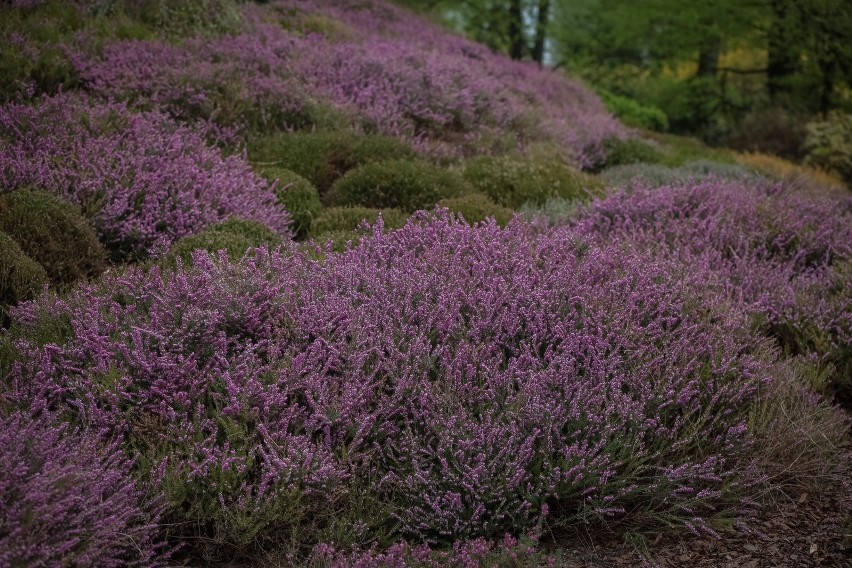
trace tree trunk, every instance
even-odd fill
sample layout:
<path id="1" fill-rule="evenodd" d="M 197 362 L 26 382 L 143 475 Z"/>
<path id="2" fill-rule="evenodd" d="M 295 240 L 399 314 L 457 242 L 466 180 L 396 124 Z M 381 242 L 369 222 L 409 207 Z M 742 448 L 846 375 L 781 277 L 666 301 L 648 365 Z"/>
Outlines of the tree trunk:
<path id="1" fill-rule="evenodd" d="M 773 102 L 790 90 L 789 79 L 798 69 L 798 55 L 793 46 L 798 44 L 794 40 L 791 27 L 795 21 L 793 10 L 790 0 L 771 0 L 772 22 L 768 34 L 768 46 L 767 85 L 770 97 Z"/>
<path id="2" fill-rule="evenodd" d="M 539 0 L 535 40 L 533 48 L 532 57 L 534 61 L 538 63 L 540 67 L 543 65 L 544 50 L 547 30 L 547 25 L 549 21 L 550 4 L 550 0 Z"/>
<path id="3" fill-rule="evenodd" d="M 521 0 L 511 0 L 509 18 L 510 16 L 509 27 L 510 50 L 509 54 L 512 59 L 519 60 L 524 57 L 525 47 L 525 42 L 523 30 L 523 13 Z"/>
<path id="4" fill-rule="evenodd" d="M 699 53 L 698 69 L 697 74 L 700 77 L 716 77 L 719 67 L 719 61 L 722 50 L 722 42 L 721 38 L 711 38 L 703 45 Z"/>

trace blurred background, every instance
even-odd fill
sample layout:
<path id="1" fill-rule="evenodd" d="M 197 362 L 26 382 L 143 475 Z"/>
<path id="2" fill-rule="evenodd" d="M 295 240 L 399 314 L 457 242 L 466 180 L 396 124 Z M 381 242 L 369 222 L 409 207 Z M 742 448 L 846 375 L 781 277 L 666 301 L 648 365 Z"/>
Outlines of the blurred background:
<path id="1" fill-rule="evenodd" d="M 852 167 L 852 89 L 852 2 L 846 0 L 532 0 L 400 0 L 403 4 L 429 14 L 464 34 L 514 58 L 533 61 L 583 79 L 598 91 L 611 111 L 630 125 L 656 131 L 694 136 L 707 143 L 747 151 L 760 151 L 837 170 Z"/>

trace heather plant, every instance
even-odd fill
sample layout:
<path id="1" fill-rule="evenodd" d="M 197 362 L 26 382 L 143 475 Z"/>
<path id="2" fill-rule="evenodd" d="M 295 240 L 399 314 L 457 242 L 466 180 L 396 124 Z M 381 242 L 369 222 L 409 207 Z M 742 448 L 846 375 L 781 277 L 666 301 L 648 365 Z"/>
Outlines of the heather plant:
<path id="1" fill-rule="evenodd" d="M 603 142 L 605 157 L 602 161 L 590 170 L 596 172 L 608 168 L 620 165 L 642 163 L 646 163 L 653 164 L 665 161 L 664 154 L 659 150 L 646 142 L 635 139 L 628 139 L 610 138 Z"/>
<path id="2" fill-rule="evenodd" d="M 262 224 L 255 221 L 250 221 L 233 218 L 222 223 L 210 226 L 198 233 L 184 237 L 174 243 L 164 258 L 166 266 L 174 266 L 178 257 L 185 264 L 191 263 L 193 251 L 200 249 L 215 254 L 224 249 L 227 257 L 235 260 L 241 258 L 249 249 L 262 246 L 275 246 L 283 243 L 281 236 Z"/>
<path id="3" fill-rule="evenodd" d="M 628 164 L 611 167 L 599 173 L 599 177 L 608 187 L 626 187 L 632 185 L 643 185 L 649 187 L 659 187 L 665 185 L 684 182 L 689 180 L 700 181 L 710 178 L 715 178 L 746 181 L 757 181 L 760 176 L 753 170 L 741 165 L 718 162 L 707 160 L 689 161 L 678 167 L 670 167 L 659 164 Z"/>
<path id="4" fill-rule="evenodd" d="M 734 159 L 740 164 L 773 179 L 784 180 L 804 179 L 809 181 L 818 188 L 824 191 L 830 188 L 844 188 L 845 184 L 841 178 L 824 170 L 809 166 L 796 164 L 778 157 L 761 153 L 749 152 L 747 153 L 737 153 Z"/>
<path id="5" fill-rule="evenodd" d="M 6 324 L 6 310 L 10 305 L 14 305 L 21 301 L 30 299 L 40 293 L 48 281 L 46 272 L 40 264 L 26 255 L 15 240 L 0 230 L 0 285 L 0 324 Z"/>
<path id="6" fill-rule="evenodd" d="M 0 107 L 0 193 L 23 187 L 37 187 L 79 206 L 114 258 L 143 257 L 155 246 L 167 246 L 175 240 L 233 216 L 261 222 L 283 235 L 288 235 L 289 215 L 276 201 L 274 192 L 265 180 L 253 174 L 247 163 L 239 156 L 224 157 L 216 150 L 208 147 L 198 131 L 177 124 L 162 114 L 154 112 L 134 114 L 121 104 L 92 104 L 70 95 L 41 99 L 37 105 L 10 104 Z"/>
<path id="7" fill-rule="evenodd" d="M 0 566 L 101 566 L 108 567 L 161 565 L 164 550 L 158 526 L 159 506 L 129 475 L 131 466 L 116 443 L 106 443 L 93 432 L 77 432 L 57 422 L 43 410 L 36 418 L 19 411 L 0 418 L 0 463 L 3 472 L 0 482 Z"/>
<path id="8" fill-rule="evenodd" d="M 464 165 L 463 177 L 474 189 L 486 195 L 500 205 L 516 210 L 528 202 L 541 204 L 551 198 L 558 197 L 568 199 L 587 199 L 598 192 L 600 185 L 595 179 L 555 159 L 536 159 L 520 156 L 483 157 L 468 160 Z"/>
<path id="9" fill-rule="evenodd" d="M 387 233 L 379 221 L 372 234 L 341 254 L 330 253 L 318 260 L 295 249 L 270 251 L 260 247 L 237 263 L 198 250 L 191 266 L 173 273 L 133 270 L 84 287 L 63 299 L 48 297 L 15 309 L 18 355 L 5 381 L 4 399 L 14 405 L 46 404 L 104 434 L 121 434 L 126 450 L 138 456 L 138 479 L 163 488 L 167 503 L 164 520 L 172 538 L 188 543 L 187 554 L 215 542 L 219 552 L 322 543 L 329 534 L 349 534 L 347 546 L 400 536 L 436 544 L 522 532 L 548 522 L 575 524 L 615 516 L 707 529 L 714 511 L 747 515 L 736 502 L 752 483 L 747 418 L 762 384 L 770 380 L 757 348 L 762 342 L 735 312 L 691 294 L 705 274 L 616 248 L 583 244 L 568 227 L 541 232 L 516 219 L 503 229 L 490 222 L 471 227 L 441 212 Z M 41 309 L 74 322 L 73 335 L 61 345 L 42 345 L 27 336 Z"/>
<path id="10" fill-rule="evenodd" d="M 410 212 L 431 207 L 444 198 L 458 197 L 470 191 L 466 182 L 459 176 L 453 172 L 420 160 L 389 160 L 361 166 L 349 172 L 335 182 L 329 193 L 329 201 L 335 205 L 352 206 L 363 206 L 381 208 L 396 208 Z"/>
<path id="11" fill-rule="evenodd" d="M 260 175 L 269 181 L 275 184 L 278 202 L 288 211 L 292 220 L 291 228 L 296 238 L 304 238 L 310 230 L 313 221 L 322 209 L 319 193 L 312 183 L 301 176 L 290 170 L 273 166 L 260 169 Z"/>
<path id="12" fill-rule="evenodd" d="M 106 254 L 93 229 L 77 208 L 70 204 L 62 202 L 48 193 L 23 190 L 0 194 L 0 230 L 15 240 L 26 255 L 36 261 L 44 268 L 52 286 L 61 288 L 99 275 L 106 269 Z"/>
<path id="13" fill-rule="evenodd" d="M 482 222 L 489 218 L 494 218 L 498 225 L 504 226 L 510 221 L 514 214 L 513 210 L 499 205 L 486 196 L 481 194 L 473 193 L 461 197 L 449 198 L 443 199 L 436 204 L 440 207 L 445 207 L 454 213 L 460 214 L 467 222 L 471 223 Z"/>
<path id="14" fill-rule="evenodd" d="M 417 156 L 409 146 L 391 137 L 372 135 L 357 135 L 343 131 L 311 132 L 295 131 L 256 140 L 249 145 L 249 155 L 252 160 L 259 163 L 264 167 L 270 166 L 289 169 L 312 182 L 323 196 L 327 194 L 334 182 L 350 170 L 359 166 L 390 159 L 412 159 Z"/>
<path id="15" fill-rule="evenodd" d="M 371 225 L 375 224 L 378 218 L 382 217 L 384 229 L 397 229 L 405 225 L 408 218 L 407 214 L 399 209 L 387 208 L 382 209 L 358 206 L 349 206 L 347 207 L 331 207 L 323 210 L 317 217 L 312 226 L 312 234 L 316 236 L 326 233 L 338 231 L 353 231 L 361 227 L 364 221 Z"/>
<path id="16" fill-rule="evenodd" d="M 842 178 L 848 185 L 852 185 L 852 114 L 835 112 L 827 120 L 813 122 L 807 125 L 807 133 L 804 144 L 804 149 L 806 153 L 805 164 L 834 173 Z"/>
<path id="17" fill-rule="evenodd" d="M 123 2 L 129 11 L 164 37 L 171 39 L 180 39 L 196 36 L 206 36 L 224 34 L 234 34 L 242 31 L 242 17 L 237 0 L 132 0 Z"/>

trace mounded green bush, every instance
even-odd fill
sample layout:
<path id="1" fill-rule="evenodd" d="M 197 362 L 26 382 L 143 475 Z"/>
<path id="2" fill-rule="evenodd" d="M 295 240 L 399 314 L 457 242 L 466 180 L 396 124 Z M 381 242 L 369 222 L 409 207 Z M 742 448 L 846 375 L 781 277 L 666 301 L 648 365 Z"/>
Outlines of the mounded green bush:
<path id="1" fill-rule="evenodd" d="M 567 199 L 585 199 L 601 190 L 601 184 L 593 178 L 556 159 L 538 159 L 519 156 L 502 156 L 498 157 L 482 156 L 468 161 L 464 166 L 463 177 L 475 190 L 486 195 L 498 204 L 514 209 L 519 209 L 526 203 L 544 204 L 550 198 L 559 197 Z"/>
<path id="2" fill-rule="evenodd" d="M 745 180 L 759 178 L 758 174 L 744 166 L 707 160 L 690 161 L 679 167 L 669 167 L 659 164 L 649 164 L 641 163 L 620 165 L 603 171 L 598 175 L 608 187 L 622 187 L 628 185 L 632 182 L 636 182 L 652 187 L 656 187 L 687 180 L 701 180 L 710 177 Z"/>
<path id="3" fill-rule="evenodd" d="M 17 243 L 6 233 L 0 231 L 0 324 L 5 324 L 5 312 L 7 307 L 32 298 L 39 293 L 47 282 L 47 275 L 43 267 L 26 255 Z"/>
<path id="4" fill-rule="evenodd" d="M 373 225 L 381 214 L 385 229 L 396 229 L 404 226 L 408 218 L 407 214 L 397 209 L 386 208 L 380 209 L 356 206 L 350 207 L 333 207 L 323 210 L 314 221 L 311 234 L 317 236 L 325 233 L 336 232 L 349 232 L 358 229 L 364 220 Z"/>
<path id="5" fill-rule="evenodd" d="M 241 258 L 249 248 L 267 245 L 273 246 L 283 243 L 281 236 L 259 222 L 232 218 L 222 223 L 209 227 L 194 235 L 187 236 L 175 242 L 164 259 L 164 264 L 170 267 L 174 266 L 177 258 L 181 258 L 185 265 L 190 263 L 193 250 L 202 249 L 215 254 L 220 250 L 225 250 L 229 258 L 233 260 Z"/>
<path id="6" fill-rule="evenodd" d="M 839 112 L 833 112 L 826 121 L 814 122 L 807 125 L 807 134 L 804 147 L 807 154 L 805 162 L 809 165 L 835 173 L 843 178 L 847 185 L 852 186 L 852 114 Z"/>
<path id="7" fill-rule="evenodd" d="M 293 221 L 292 228 L 295 233 L 296 238 L 304 238 L 310 230 L 312 221 L 322 209 L 319 193 L 312 183 L 293 171 L 277 167 L 268 167 L 261 170 L 261 175 L 268 180 L 278 182 L 276 193 L 278 200 L 290 214 Z"/>
<path id="8" fill-rule="evenodd" d="M 359 136 L 349 132 L 303 132 L 297 131 L 264 138 L 256 141 L 249 146 L 249 155 L 251 160 L 264 166 L 275 166 L 293 171 L 310 181 L 318 190 L 322 196 L 329 190 L 334 182 L 350 170 L 362 165 L 389 159 L 415 158 L 415 153 L 411 148 L 395 138 L 375 135 Z"/>
<path id="9" fill-rule="evenodd" d="M 605 160 L 593 171 L 599 171 L 603 169 L 619 165 L 639 163 L 662 163 L 666 160 L 664 154 L 649 144 L 635 139 L 628 139 L 608 138 L 604 143 Z"/>
<path id="10" fill-rule="evenodd" d="M 63 202 L 48 193 L 25 190 L 0 195 L 0 229 L 16 241 L 25 254 L 40 264 L 44 269 L 52 285 L 60 288 L 101 274 L 107 267 L 107 255 L 93 228 L 74 205 Z"/>
<path id="11" fill-rule="evenodd" d="M 460 196 L 469 192 L 469 188 L 462 178 L 450 171 L 420 160 L 392 160 L 364 165 L 347 173 L 334 184 L 329 195 L 330 201 L 337 205 L 357 205 L 381 208 L 397 208 L 411 212 L 421 209 L 430 209 L 441 199 Z"/>
<path id="12" fill-rule="evenodd" d="M 324 232 L 314 237 L 314 242 L 324 248 L 329 243 L 331 243 L 331 252 L 343 252 L 351 242 L 351 246 L 356 246 L 365 235 L 353 230 L 335 230 Z"/>
<path id="13" fill-rule="evenodd" d="M 514 211 L 508 208 L 499 205 L 483 194 L 470 194 L 464 196 L 444 199 L 438 202 L 439 206 L 448 208 L 452 212 L 460 214 L 467 222 L 472 223 L 484 221 L 486 218 L 493 217 L 499 226 L 505 226 L 513 217 Z"/>
<path id="14" fill-rule="evenodd" d="M 650 105 L 643 104 L 631 98 L 619 95 L 604 89 L 599 89 L 598 93 L 606 108 L 629 126 L 640 127 L 656 131 L 668 131 L 668 119 L 666 115 L 660 108 Z"/>

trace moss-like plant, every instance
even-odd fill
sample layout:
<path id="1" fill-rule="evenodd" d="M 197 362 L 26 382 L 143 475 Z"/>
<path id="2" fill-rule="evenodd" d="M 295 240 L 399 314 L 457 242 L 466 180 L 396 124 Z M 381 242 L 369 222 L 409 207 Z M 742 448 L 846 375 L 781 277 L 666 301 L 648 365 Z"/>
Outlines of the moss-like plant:
<path id="1" fill-rule="evenodd" d="M 35 261 L 26 255 L 17 243 L 4 232 L 0 232 L 0 324 L 6 325 L 5 318 L 6 308 L 21 301 L 33 298 L 41 290 L 47 282 L 47 275 L 42 267 Z"/>
<path id="2" fill-rule="evenodd" d="M 21 190 L 0 196 L 0 229 L 16 241 L 25 254 L 40 264 L 44 269 L 52 285 L 62 288 L 80 280 L 84 280 L 101 274 L 106 268 L 106 253 L 93 228 L 74 205 L 62 201 L 47 193 L 35 191 Z"/>
<path id="3" fill-rule="evenodd" d="M 397 208 L 411 212 L 432 207 L 441 199 L 460 196 L 471 191 L 462 178 L 450 171 L 420 160 L 391 160 L 362 166 L 348 173 L 334 184 L 330 193 L 330 200 L 337 205 L 357 205 L 384 208 Z"/>
<path id="4" fill-rule="evenodd" d="M 470 223 L 480 222 L 493 217 L 500 226 L 505 226 L 513 216 L 514 212 L 510 209 L 499 205 L 485 195 L 479 194 L 471 194 L 453 198 L 444 199 L 438 202 L 439 206 L 448 208 L 451 211 L 462 215 L 465 220 Z"/>
<path id="5" fill-rule="evenodd" d="M 326 233 L 343 231 L 344 232 L 354 231 L 360 227 L 364 220 L 371 224 L 376 224 L 377 218 L 381 215 L 385 229 L 396 229 L 404 226 L 408 218 L 407 214 L 397 209 L 387 208 L 383 209 L 356 206 L 352 207 L 333 207 L 323 210 L 315 220 L 312 226 L 312 234 L 316 236 Z"/>
<path id="6" fill-rule="evenodd" d="M 310 230 L 312 221 L 322 209 L 319 193 L 312 183 L 293 171 L 273 166 L 264 168 L 260 172 L 265 179 L 277 182 L 277 188 L 276 193 L 278 200 L 290 214 L 293 222 L 291 227 L 295 234 L 296 238 L 304 238 Z"/>
<path id="7" fill-rule="evenodd" d="M 200 249 L 213 253 L 224 250 L 230 259 L 240 259 L 249 248 L 267 245 L 275 246 L 283 242 L 281 236 L 259 222 L 232 218 L 220 224 L 214 225 L 196 234 L 185 237 L 177 241 L 171 248 L 162 261 L 167 267 L 174 267 L 177 258 L 181 258 L 184 264 L 190 263 L 193 251 Z"/>
<path id="8" fill-rule="evenodd" d="M 313 183 L 321 195 L 325 194 L 336 180 L 355 167 L 391 158 L 412 158 L 416 155 L 413 150 L 402 142 L 390 137 L 373 135 L 367 136 L 357 136 L 349 132 L 301 132 L 297 131 L 260 139 L 249 146 L 249 153 L 251 160 L 265 166 L 275 166 L 293 171 Z"/>
<path id="9" fill-rule="evenodd" d="M 596 179 L 575 169 L 556 159 L 548 159 L 519 156 L 505 156 L 495 157 L 483 156 L 469 161 L 465 164 L 463 175 L 466 181 L 474 188 L 489 197 L 498 204 L 517 210 L 526 203 L 543 204 L 549 199 L 557 197 L 568 199 L 584 199 L 600 191 L 602 186 Z"/>

